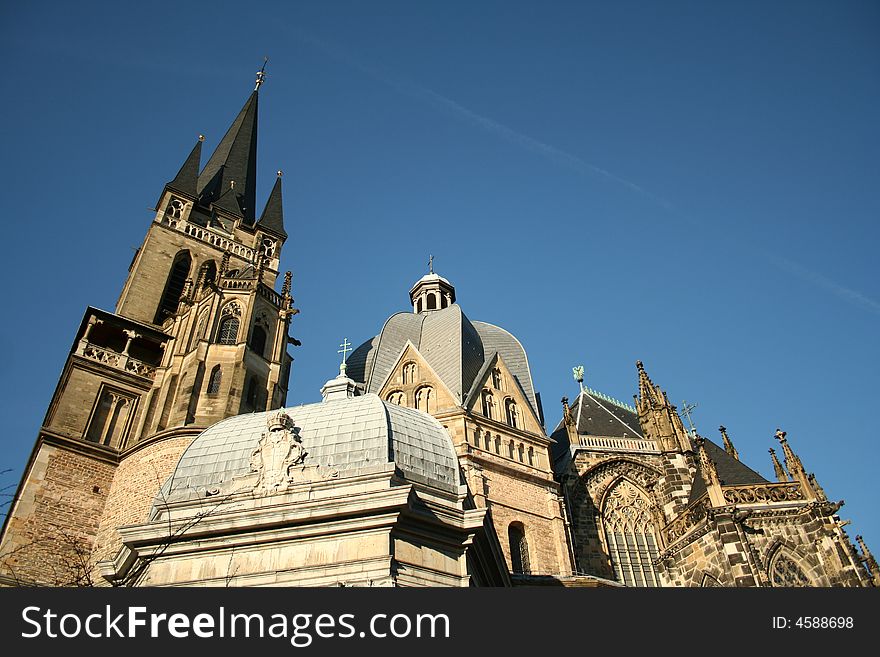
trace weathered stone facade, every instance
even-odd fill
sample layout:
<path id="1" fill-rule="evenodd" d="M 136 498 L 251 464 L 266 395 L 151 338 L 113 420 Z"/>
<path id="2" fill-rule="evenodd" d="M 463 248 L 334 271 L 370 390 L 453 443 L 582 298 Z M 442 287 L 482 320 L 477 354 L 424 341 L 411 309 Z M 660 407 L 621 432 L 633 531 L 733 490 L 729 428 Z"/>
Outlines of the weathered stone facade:
<path id="1" fill-rule="evenodd" d="M 774 459 L 779 482 L 769 482 L 739 461 L 739 455 L 724 427 L 720 427 L 724 448 L 685 430 L 676 410 L 638 362 L 639 386 L 638 407 L 630 407 L 584 387 L 571 409 L 563 399 L 563 418 L 553 435 L 556 468 L 561 477 L 572 518 L 572 533 L 578 571 L 638 586 L 877 586 L 877 566 L 864 547 L 860 555 L 835 514 L 842 503 L 830 503 L 813 475 L 808 475 L 781 431 L 776 431 L 785 455 L 786 469 Z"/>
<path id="2" fill-rule="evenodd" d="M 255 214 L 257 87 L 203 168 L 200 139 L 174 179 L 166 185 L 113 313 L 87 308 L 0 537 L 0 584 L 71 586 L 289 585 L 336 586 L 879 586 L 880 568 L 859 536 L 856 550 L 817 479 L 806 471 L 782 431 L 777 432 L 785 467 L 772 455 L 778 481 L 771 483 L 743 464 L 723 427 L 723 448 L 685 429 L 678 412 L 638 362 L 638 406 L 631 407 L 582 386 L 575 405 L 563 400 L 563 419 L 549 436 L 525 348 L 502 327 L 469 320 L 456 301 L 454 285 L 431 270 L 410 289 L 411 310 L 390 316 L 380 333 L 357 348 L 322 390 L 326 403 L 270 414 L 285 404 L 292 360 L 287 351 L 293 308 L 290 271 L 277 292 L 281 250 L 288 238 L 283 224 L 280 171 L 261 217 Z"/>

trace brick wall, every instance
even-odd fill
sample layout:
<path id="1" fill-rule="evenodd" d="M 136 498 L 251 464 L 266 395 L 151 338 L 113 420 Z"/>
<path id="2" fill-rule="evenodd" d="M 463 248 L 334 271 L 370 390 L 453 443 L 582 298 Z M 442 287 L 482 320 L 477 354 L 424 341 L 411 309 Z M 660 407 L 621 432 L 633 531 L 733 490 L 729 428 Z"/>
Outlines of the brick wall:
<path id="1" fill-rule="evenodd" d="M 116 466 L 61 446 L 44 444 L 40 446 L 21 491 L 21 497 L 13 509 L 0 551 L 0 573 L 9 583 L 61 586 L 86 585 L 90 583 L 91 551 Z"/>

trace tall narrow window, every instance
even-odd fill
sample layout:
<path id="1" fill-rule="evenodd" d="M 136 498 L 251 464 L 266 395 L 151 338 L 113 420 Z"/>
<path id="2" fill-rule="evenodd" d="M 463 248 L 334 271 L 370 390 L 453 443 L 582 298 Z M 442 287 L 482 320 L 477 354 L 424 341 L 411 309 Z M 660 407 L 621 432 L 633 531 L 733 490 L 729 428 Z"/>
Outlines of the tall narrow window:
<path id="1" fill-rule="evenodd" d="M 256 353 L 261 356 L 265 356 L 265 350 L 267 338 L 266 331 L 260 326 L 255 325 L 252 330 L 251 341 L 250 348 Z"/>
<path id="2" fill-rule="evenodd" d="M 191 265 L 191 257 L 189 251 L 181 251 L 176 255 L 169 272 L 165 288 L 155 315 L 154 324 L 162 324 L 165 319 L 176 312 Z"/>
<path id="3" fill-rule="evenodd" d="M 617 580 L 629 586 L 650 587 L 660 586 L 653 561 L 657 559 L 658 551 L 650 505 L 646 495 L 627 480 L 621 479 L 606 493 L 602 516 L 609 554 Z"/>
<path id="4" fill-rule="evenodd" d="M 528 449 L 527 453 L 528 463 L 530 466 L 534 466 L 534 448 L 530 446 Z"/>
<path id="5" fill-rule="evenodd" d="M 426 386 L 419 389 L 416 393 L 415 400 L 417 409 L 429 413 L 433 413 L 435 409 L 434 398 L 434 392 L 432 388 L 428 386 Z"/>
<path id="6" fill-rule="evenodd" d="M 221 322 L 218 329 L 217 343 L 224 345 L 234 345 L 237 341 L 239 326 L 239 321 L 237 317 L 225 317 Z"/>
<path id="7" fill-rule="evenodd" d="M 416 379 L 417 375 L 417 368 L 416 363 L 412 362 L 408 362 L 403 366 L 402 375 L 402 383 L 405 385 L 414 383 Z"/>
<path id="8" fill-rule="evenodd" d="M 518 574 L 531 574 L 529 551 L 525 530 L 523 523 L 514 522 L 508 527 L 508 533 L 512 571 Z"/>
<path id="9" fill-rule="evenodd" d="M 210 395 L 219 393 L 222 379 L 222 370 L 220 365 L 216 365 L 211 372 L 206 393 Z"/>
<path id="10" fill-rule="evenodd" d="M 514 443 L 511 439 L 511 441 L 509 441 L 507 445 L 508 451 L 508 456 L 510 459 L 514 459 Z"/>
<path id="11" fill-rule="evenodd" d="M 519 427 L 518 416 L 518 411 L 517 406 L 515 402 L 511 400 L 507 400 L 505 404 L 506 416 L 507 424 L 515 428 Z"/>
<path id="12" fill-rule="evenodd" d="M 494 419 L 494 399 L 491 393 L 485 390 L 484 390 L 482 394 L 482 411 L 484 416 L 490 419 Z"/>
<path id="13" fill-rule="evenodd" d="M 497 390 L 503 390 L 502 385 L 502 377 L 500 369 L 496 368 L 492 370 L 492 383 L 493 387 Z"/>

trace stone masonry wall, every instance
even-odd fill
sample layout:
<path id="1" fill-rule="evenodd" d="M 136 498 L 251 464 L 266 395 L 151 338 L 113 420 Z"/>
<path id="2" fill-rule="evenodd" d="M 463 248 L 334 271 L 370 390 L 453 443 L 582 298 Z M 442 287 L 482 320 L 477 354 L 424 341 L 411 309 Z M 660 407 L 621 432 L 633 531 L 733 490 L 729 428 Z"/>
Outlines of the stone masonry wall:
<path id="1" fill-rule="evenodd" d="M 0 573 L 6 582 L 19 585 L 80 586 L 91 584 L 91 550 L 113 477 L 116 466 L 60 446 L 42 443 L 22 488 L 20 499 L 13 509 L 0 552 Z"/>

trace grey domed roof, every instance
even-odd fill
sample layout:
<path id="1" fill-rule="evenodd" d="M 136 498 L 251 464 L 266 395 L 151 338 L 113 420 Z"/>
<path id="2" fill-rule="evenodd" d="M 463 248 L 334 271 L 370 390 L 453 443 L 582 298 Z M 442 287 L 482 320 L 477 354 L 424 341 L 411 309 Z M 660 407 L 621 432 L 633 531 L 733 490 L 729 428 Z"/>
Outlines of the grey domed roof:
<path id="1" fill-rule="evenodd" d="M 292 418 L 294 427 L 307 454 L 304 464 L 319 466 L 327 471 L 336 470 L 339 478 L 350 477 L 393 462 L 407 480 L 455 493 L 459 488 L 458 462 L 450 436 L 437 420 L 423 412 L 387 403 L 375 395 L 346 398 L 283 409 Z M 159 499 L 168 502 L 193 498 L 203 498 L 212 490 L 228 490 L 233 478 L 247 476 L 251 471 L 251 457 L 267 427 L 267 416 L 278 414 L 278 410 L 232 417 L 217 423 L 200 434 L 181 456 L 174 472 L 163 487 Z"/>
<path id="2" fill-rule="evenodd" d="M 364 385 L 367 392 L 378 393 L 397 361 L 408 340 L 414 345 L 460 402 L 464 399 L 485 362 L 498 352 L 523 390 L 537 417 L 541 418 L 525 351 L 519 341 L 506 330 L 488 323 L 469 320 L 457 303 L 444 309 L 425 313 L 402 312 L 391 316 L 378 336 L 361 344 L 349 357 L 347 375 Z"/>

